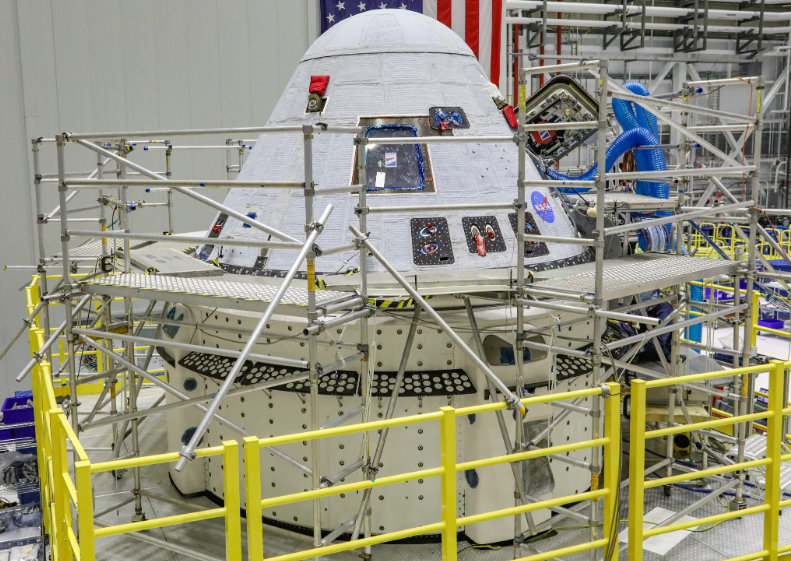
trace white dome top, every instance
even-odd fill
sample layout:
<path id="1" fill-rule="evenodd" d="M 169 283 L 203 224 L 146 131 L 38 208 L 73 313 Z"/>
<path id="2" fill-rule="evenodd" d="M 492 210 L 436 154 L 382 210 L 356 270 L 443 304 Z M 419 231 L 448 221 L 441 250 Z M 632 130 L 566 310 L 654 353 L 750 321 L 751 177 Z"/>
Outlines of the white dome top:
<path id="1" fill-rule="evenodd" d="M 413 11 L 398 9 L 375 9 L 354 16 L 340 22 L 321 35 L 311 46 L 305 54 L 302 61 L 331 56 L 358 54 L 405 52 L 442 53 L 475 56 L 471 50 L 459 36 L 448 27 L 434 19 Z"/>

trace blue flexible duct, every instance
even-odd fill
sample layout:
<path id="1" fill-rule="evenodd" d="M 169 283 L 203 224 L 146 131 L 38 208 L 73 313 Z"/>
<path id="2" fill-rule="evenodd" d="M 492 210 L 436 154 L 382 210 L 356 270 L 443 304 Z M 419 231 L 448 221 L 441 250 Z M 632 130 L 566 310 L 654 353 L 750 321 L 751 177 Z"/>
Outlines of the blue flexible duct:
<path id="1" fill-rule="evenodd" d="M 657 122 L 655 115 L 629 101 L 613 99 L 613 107 L 616 118 L 624 130 L 637 127 L 645 128 L 653 132 L 656 137 L 658 133 Z M 635 157 L 639 171 L 654 170 L 666 170 L 666 162 L 663 151 L 659 149 L 635 151 Z M 637 181 L 636 192 L 640 194 L 667 199 L 669 195 L 669 186 L 667 182 Z M 624 84 L 624 88 L 638 95 L 645 96 L 649 95 L 647 88 L 641 84 L 629 82 Z M 659 144 L 658 137 L 655 144 Z M 663 213 L 659 216 L 670 214 Z"/>
<path id="2" fill-rule="evenodd" d="M 617 137 L 608 148 L 606 152 L 606 168 L 608 172 L 611 169 L 616 161 L 626 152 L 637 146 L 650 145 L 658 144 L 658 140 L 655 134 L 647 129 L 638 127 L 627 130 Z M 594 179 L 597 174 L 598 168 L 598 164 L 596 164 L 580 175 L 574 177 L 561 174 L 548 168 L 543 171 L 552 179 L 574 181 L 574 180 L 585 181 Z M 581 189 L 575 189 L 559 189 L 563 192 L 584 192 L 588 190 L 587 188 Z"/>
<path id="3" fill-rule="evenodd" d="M 630 101 L 614 98 L 612 102 L 614 114 L 624 132 L 615 139 L 606 152 L 606 164 L 607 172 L 611 169 L 617 159 L 630 149 L 640 146 L 659 145 L 657 122 L 655 115 Z M 665 225 L 653 227 L 653 232 L 647 233 L 639 232 L 638 236 L 640 247 L 644 249 L 664 251 L 672 244 L 672 235 Z M 661 149 L 634 151 L 635 160 L 638 171 L 654 171 L 667 169 L 664 153 Z M 669 198 L 669 184 L 665 182 L 647 181 L 638 181 L 635 190 L 637 194 L 665 199 Z M 572 180 L 590 180 L 596 175 L 598 166 L 594 165 L 580 176 L 572 177 L 561 174 L 549 169 L 544 170 L 551 179 Z M 624 88 L 637 95 L 648 96 L 650 91 L 640 83 L 629 82 L 624 84 Z M 687 333 L 688 338 L 699 343 L 702 339 L 702 324 L 689 326 Z M 693 286 L 690 289 L 690 301 L 703 301 L 703 287 Z M 589 189 L 559 189 L 563 192 L 583 192 Z M 669 216 L 669 211 L 656 212 L 656 216 Z M 647 239 L 648 234 L 652 235 L 652 239 Z"/>
<path id="4" fill-rule="evenodd" d="M 636 130 L 635 126 L 650 130 L 655 136 L 658 130 L 656 116 L 642 107 L 625 100 L 613 99 L 613 109 L 619 123 L 624 130 Z M 663 151 L 659 149 L 635 151 L 635 156 L 638 170 L 666 170 L 666 162 Z M 669 184 L 665 182 L 638 181 L 636 187 L 636 193 L 665 199 L 669 198 Z M 687 336 L 691 341 L 702 342 L 702 324 L 696 324 L 687 328 Z M 649 90 L 641 84 L 630 82 L 624 84 L 624 88 L 638 95 L 649 96 Z M 698 302 L 703 300 L 703 288 L 699 286 L 691 286 L 689 296 L 691 301 Z M 641 247 L 645 248 L 647 242 L 641 232 Z M 670 212 L 657 212 L 657 216 L 668 216 Z M 658 139 L 655 144 L 659 144 Z"/>
<path id="5" fill-rule="evenodd" d="M 634 104 L 628 101 L 615 98 L 612 103 L 615 116 L 624 132 L 616 138 L 607 150 L 606 164 L 607 172 L 611 169 L 617 159 L 630 149 L 640 146 L 659 144 L 656 116 L 638 106 L 636 111 Z M 659 149 L 639 150 L 634 153 L 638 171 L 667 170 L 663 151 Z M 669 184 L 662 182 L 638 181 L 636 187 L 636 193 L 666 199 L 669 195 Z M 597 174 L 597 164 L 579 176 L 573 177 L 560 174 L 550 169 L 544 170 L 551 179 L 571 180 L 591 180 Z M 623 87 L 634 93 L 645 96 L 649 95 L 647 88 L 641 84 L 628 82 Z M 560 189 L 561 192 L 584 192 L 589 189 Z M 656 213 L 662 216 L 670 213 Z M 638 133 L 632 131 L 643 131 Z"/>

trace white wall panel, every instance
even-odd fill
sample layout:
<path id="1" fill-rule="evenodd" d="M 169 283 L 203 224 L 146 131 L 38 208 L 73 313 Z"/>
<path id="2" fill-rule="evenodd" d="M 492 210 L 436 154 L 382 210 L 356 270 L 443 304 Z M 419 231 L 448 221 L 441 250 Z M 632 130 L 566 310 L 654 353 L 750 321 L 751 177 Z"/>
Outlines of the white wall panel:
<path id="1" fill-rule="evenodd" d="M 0 0 L 0 145 L 0 225 L 4 241 L 0 246 L 0 264 L 32 264 L 37 257 L 35 249 L 30 152 L 30 138 L 70 131 L 129 130 L 259 125 L 265 123 L 300 57 L 317 33 L 316 0 L 250 0 L 243 2 L 173 0 L 124 2 L 117 0 Z M 18 290 L 29 278 L 31 271 L 8 270 L 0 274 L 0 346 L 4 346 L 21 326 L 24 294 Z M 225 177 L 225 154 L 176 152 L 173 162 L 174 176 Z M 24 338 L 0 365 L 0 397 L 18 388 L 12 379 L 27 359 Z M 176 218 L 177 231 L 205 228 L 215 212 L 178 198 L 182 206 Z M 166 213 L 155 208 L 156 227 L 147 216 L 132 215 L 137 229 L 159 229 Z M 136 153 L 139 162 L 159 170 L 164 169 L 162 152 Z M 69 146 L 68 161 L 93 166 L 96 158 Z M 50 145 L 41 155 L 48 172 L 55 172 L 54 151 Z M 50 210 L 56 203 L 55 187 L 46 187 L 45 204 Z M 57 225 L 49 226 L 49 249 L 56 251 Z M 79 195 L 87 205 L 90 195 Z M 221 200 L 225 193 L 213 194 Z"/>
<path id="2" fill-rule="evenodd" d="M 0 190 L 0 223 L 2 227 L 3 239 L 0 245 L 3 264 L 32 263 L 34 258 L 33 245 L 32 210 L 28 194 L 29 175 L 27 168 L 27 156 L 30 146 L 25 128 L 25 105 L 23 85 L 20 79 L 22 64 L 17 23 L 17 5 L 11 2 L 0 2 L 0 76 L 4 76 L 0 83 Z M 4 347 L 22 326 L 24 307 L 23 294 L 17 290 L 29 273 L 0 272 L 0 346 Z M 0 378 L 0 391 L 7 395 L 9 386 L 6 381 L 11 375 L 7 369 L 21 367 L 25 358 L 25 354 L 19 351 L 25 340 L 24 336 L 13 356 L 7 357 L 1 365 L 3 374 Z"/>

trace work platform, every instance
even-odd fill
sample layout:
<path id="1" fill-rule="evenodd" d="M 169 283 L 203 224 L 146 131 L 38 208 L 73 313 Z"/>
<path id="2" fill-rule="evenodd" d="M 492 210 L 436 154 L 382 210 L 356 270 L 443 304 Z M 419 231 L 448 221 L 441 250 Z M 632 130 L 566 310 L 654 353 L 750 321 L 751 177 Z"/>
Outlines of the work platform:
<path id="1" fill-rule="evenodd" d="M 267 307 L 278 287 L 274 284 L 269 284 L 265 278 L 246 277 L 239 281 L 226 279 L 236 277 L 229 274 L 222 278 L 180 277 L 154 274 L 124 273 L 99 277 L 78 283 L 86 293 L 114 297 L 130 297 L 195 305 L 207 305 L 207 298 L 212 299 L 212 305 L 233 309 L 261 311 Z M 637 294 L 666 287 L 676 282 L 684 282 L 736 273 L 739 267 L 738 262 L 684 256 L 653 254 L 638 254 L 603 262 L 604 300 Z M 559 291 L 594 294 L 595 262 L 537 273 L 538 280 L 528 286 Z M 290 287 L 280 304 L 303 308 L 307 306 L 307 292 L 304 287 Z M 348 296 L 348 292 L 333 290 L 316 290 L 317 306 Z M 507 270 L 494 273 L 503 284 L 506 280 Z M 430 292 L 438 293 L 437 287 L 431 287 Z M 458 290 L 457 280 L 453 289 Z"/>
<path id="2" fill-rule="evenodd" d="M 626 257 L 603 261 L 603 301 L 663 288 L 672 285 L 707 278 L 735 273 L 739 267 L 738 262 L 672 255 L 650 254 L 637 254 Z M 576 293 L 593 294 L 595 290 L 595 263 L 588 263 L 541 273 L 545 278 L 528 286 L 535 288 Z"/>
<path id="3" fill-rule="evenodd" d="M 114 297 L 126 297 L 202 306 L 215 306 L 225 308 L 260 312 L 266 309 L 278 290 L 279 285 L 265 283 L 266 279 L 251 277 L 244 277 L 245 281 L 235 281 L 217 278 L 174 277 L 165 275 L 131 273 L 104 276 L 78 283 L 86 293 Z M 308 304 L 307 290 L 303 287 L 288 287 L 279 305 L 305 308 Z M 347 293 L 324 290 L 316 290 L 316 304 L 321 305 L 349 295 Z"/>

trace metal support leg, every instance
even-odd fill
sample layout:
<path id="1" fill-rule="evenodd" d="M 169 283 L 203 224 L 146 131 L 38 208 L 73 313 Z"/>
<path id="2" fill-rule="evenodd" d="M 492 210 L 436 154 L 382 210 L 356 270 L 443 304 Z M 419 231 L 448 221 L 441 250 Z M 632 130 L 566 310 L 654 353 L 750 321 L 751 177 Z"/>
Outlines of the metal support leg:
<path id="1" fill-rule="evenodd" d="M 525 263 L 524 259 L 525 241 L 524 237 L 525 221 L 526 188 L 524 182 L 526 174 L 525 168 L 526 152 L 526 133 L 524 129 L 526 120 L 525 98 L 519 98 L 519 128 L 520 134 L 515 137 L 518 152 L 517 173 L 517 197 L 516 202 L 517 244 L 516 283 L 514 291 L 517 302 L 524 297 L 525 271 Z M 521 397 L 523 390 L 523 374 L 524 362 L 523 358 L 525 334 L 524 329 L 524 306 L 517 303 L 516 310 L 516 331 L 514 345 L 514 352 L 516 368 L 515 379 L 516 394 Z M 524 441 L 523 431 L 524 423 L 522 411 L 516 413 L 514 436 L 514 444 L 511 450 L 517 453 L 523 451 Z M 515 507 L 525 503 L 524 491 L 519 473 L 524 463 L 511 464 L 515 479 Z M 514 535 L 513 554 L 515 559 L 521 556 L 519 551 L 521 544 L 520 538 L 522 533 L 521 517 L 514 516 Z M 531 515 L 527 520 L 531 534 L 536 531 Z M 524 71 L 520 68 L 520 83 L 527 88 Z M 491 387 L 492 400 L 496 399 Z M 481 352 L 481 359 L 485 358 L 485 354 Z M 540 80 L 543 84 L 543 73 Z"/>
<path id="2" fill-rule="evenodd" d="M 303 125 L 304 186 L 306 245 L 314 220 L 314 193 L 312 145 L 313 141 L 313 125 Z M 310 404 L 311 430 L 318 430 L 320 426 L 318 394 L 317 333 L 313 332 L 308 335 Z M 307 314 L 307 325 L 314 325 L 318 317 L 316 306 L 315 252 L 311 243 L 306 255 L 307 263 L 307 295 L 308 299 Z M 321 485 L 321 472 L 319 452 L 319 438 L 311 440 L 312 489 L 319 489 Z M 318 548 L 321 544 L 321 500 L 315 497 L 312 501 L 313 513 L 313 545 Z"/>
<path id="3" fill-rule="evenodd" d="M 64 293 L 68 293 L 72 290 L 71 267 L 71 260 L 69 254 L 68 215 L 66 198 L 67 194 L 65 162 L 65 149 L 66 139 L 64 134 L 56 135 L 56 141 L 58 176 L 58 187 L 59 201 L 61 205 L 61 244 L 62 254 L 63 288 Z M 77 410 L 78 399 L 77 394 L 75 350 L 73 329 L 74 325 L 73 317 L 74 313 L 70 298 L 64 298 L 65 328 L 67 347 L 67 369 L 69 377 L 69 413 L 71 417 L 71 422 L 75 432 L 79 430 Z"/>
<path id="4" fill-rule="evenodd" d="M 366 169 L 365 164 L 367 146 L 364 132 L 362 128 L 355 140 L 357 175 L 357 183 L 363 185 L 358 194 L 358 226 L 361 232 L 367 233 L 367 216 L 368 212 L 367 199 Z M 362 421 L 369 421 L 367 414 L 370 406 L 368 380 L 371 369 L 370 359 L 368 316 L 362 315 L 360 319 L 359 330 L 359 344 L 365 355 L 360 364 L 362 406 L 364 412 Z M 370 490 L 368 490 L 368 499 L 363 501 L 354 523 L 353 534 L 354 538 L 359 535 L 361 518 L 364 537 L 371 537 L 371 523 Z M 359 265 L 360 283 L 359 296 L 365 306 L 368 302 L 368 257 L 367 252 L 364 248 L 360 248 L 358 260 Z M 368 467 L 378 467 L 379 458 L 373 461 L 368 452 L 370 448 L 369 436 L 367 432 L 363 436 L 363 445 L 364 465 Z M 368 560 L 371 556 L 371 546 L 365 546 L 363 550 L 363 557 Z"/>
<path id="5" fill-rule="evenodd" d="M 605 235 L 604 231 L 606 176 L 606 144 L 608 93 L 608 70 L 606 61 L 599 61 L 599 94 L 598 135 L 596 158 L 598 166 L 598 173 L 596 179 L 596 225 L 594 234 L 595 240 L 595 269 L 593 306 L 597 309 L 603 309 L 603 278 Z M 607 319 L 595 313 L 593 320 L 593 344 L 591 357 L 593 368 L 593 384 L 604 383 L 605 371 L 602 362 L 602 341 Z M 591 490 L 597 490 L 599 486 L 599 474 L 601 459 L 600 448 L 592 448 L 591 453 Z M 599 438 L 601 419 L 601 400 L 592 400 L 591 439 Z M 593 501 L 591 507 L 590 537 L 592 541 L 598 539 L 598 501 Z M 595 550 L 591 550 L 591 560 L 595 559 Z"/>
<path id="6" fill-rule="evenodd" d="M 40 294 L 43 303 L 43 298 L 48 292 L 48 280 L 45 265 L 46 254 L 43 228 L 45 223 L 42 204 L 41 193 L 40 147 L 41 143 L 41 139 L 34 139 L 32 142 L 32 154 L 34 177 L 34 190 L 36 209 L 37 235 L 39 264 L 37 270 L 40 276 L 39 286 Z M 43 308 L 41 325 L 44 331 L 45 337 L 50 337 L 50 327 L 51 327 L 48 301 Z M 52 365 L 52 354 L 49 348 L 45 352 L 47 357 L 47 361 Z"/>

